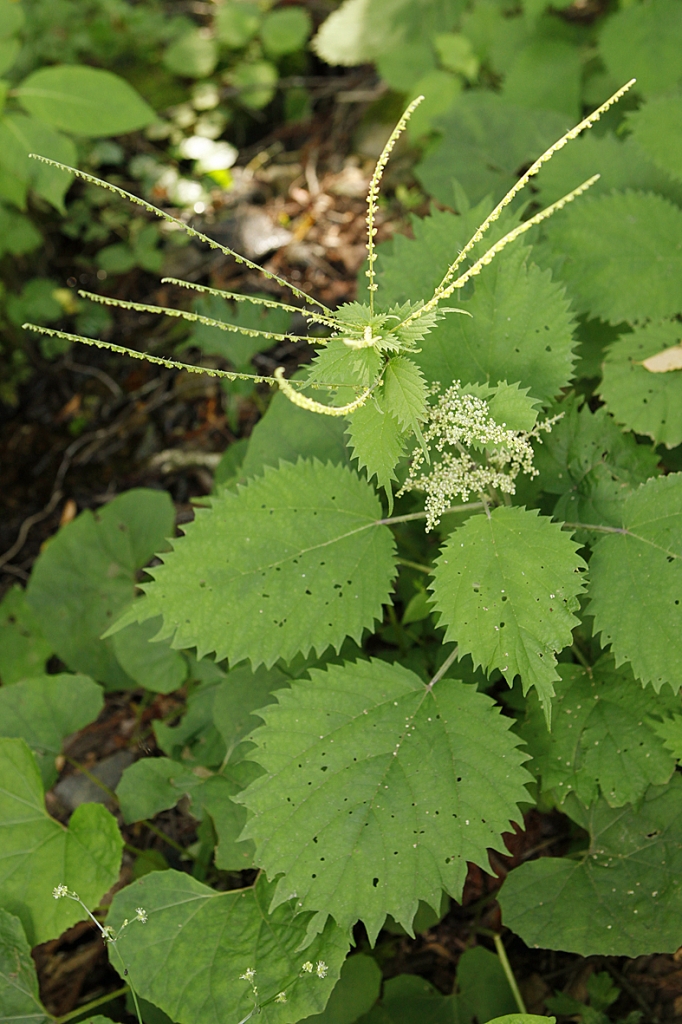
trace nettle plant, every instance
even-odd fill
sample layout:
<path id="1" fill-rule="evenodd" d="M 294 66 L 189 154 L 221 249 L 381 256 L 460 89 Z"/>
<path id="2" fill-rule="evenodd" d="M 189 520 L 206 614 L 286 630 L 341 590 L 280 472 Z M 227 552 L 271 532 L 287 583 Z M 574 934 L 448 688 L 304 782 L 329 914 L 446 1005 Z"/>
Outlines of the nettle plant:
<path id="1" fill-rule="evenodd" d="M 135 991 L 180 1024 L 237 1024 L 257 1011 L 276 1024 L 322 1014 L 334 987 L 332 1021 L 421 1019 L 423 993 L 395 978 L 374 1010 L 378 980 L 357 1003 L 363 956 L 347 957 L 359 921 L 373 945 L 389 915 L 411 935 L 428 908 L 441 914 L 443 893 L 460 900 L 469 862 L 488 870 L 488 850 L 505 851 L 503 837 L 532 805 L 562 810 L 574 823 L 575 853 L 529 861 L 510 872 L 499 894 L 504 924 L 533 946 L 591 954 L 635 955 L 676 950 L 682 941 L 682 785 L 675 769 L 682 756 L 682 473 L 661 473 L 657 451 L 569 388 L 575 364 L 573 322 L 563 288 L 534 263 L 524 235 L 587 189 L 595 177 L 527 220 L 509 204 L 548 160 L 623 95 L 627 85 L 538 159 L 497 206 L 432 214 L 407 238 L 375 253 L 377 195 L 383 169 L 414 104 L 401 120 L 378 162 L 368 193 L 367 298 L 332 311 L 289 284 L 301 306 L 187 285 L 210 296 L 261 306 L 264 320 L 253 331 L 194 313 L 88 295 L 93 301 L 166 314 L 274 343 L 295 336 L 267 329 L 269 316 L 298 312 L 317 330 L 315 359 L 290 380 L 208 369 L 26 324 L 28 328 L 174 367 L 279 386 L 245 453 L 181 537 L 171 541 L 172 509 L 165 493 L 133 490 L 63 528 L 37 561 L 26 595 L 11 592 L 12 613 L 39 662 L 55 651 L 75 675 L 37 676 L 16 636 L 12 685 L 0 690 L 7 801 L 2 818 L 22 869 L 0 879 L 0 899 L 23 923 L 30 944 L 58 935 L 80 914 L 73 898 L 44 907 L 51 887 L 66 886 L 92 908 L 117 878 L 122 839 L 114 817 L 99 804 L 81 805 L 65 831 L 41 810 L 62 738 L 98 715 L 102 692 L 140 685 L 163 693 L 188 684 L 187 713 L 178 725 L 154 725 L 162 757 L 142 758 L 125 771 L 116 793 L 124 823 L 145 821 L 186 795 L 200 824 L 193 873 L 153 870 L 116 893 L 107 920 Z M 254 885 L 234 890 L 219 872 L 259 868 Z M 465 1021 L 476 1016 L 455 993 L 443 1013 Z M 632 363 L 642 393 L 659 368 Z M 155 552 L 160 558 L 134 596 L 136 575 Z M 257 270 L 255 265 L 183 224 L 182 228 Z M 13 812 L 18 800 L 36 811 L 28 825 Z M 144 911 L 145 927 L 119 929 Z M 446 305 L 458 291 L 462 307 Z"/>

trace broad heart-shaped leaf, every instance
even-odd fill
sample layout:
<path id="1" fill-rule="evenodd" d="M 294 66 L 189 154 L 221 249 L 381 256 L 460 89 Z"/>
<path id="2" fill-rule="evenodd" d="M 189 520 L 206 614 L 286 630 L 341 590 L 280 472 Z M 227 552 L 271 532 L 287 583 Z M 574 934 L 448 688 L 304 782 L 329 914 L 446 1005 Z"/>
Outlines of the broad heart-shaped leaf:
<path id="1" fill-rule="evenodd" d="M 380 993 L 382 979 L 381 970 L 374 958 L 366 954 L 360 953 L 348 957 L 342 967 L 340 977 L 323 1012 L 308 1019 L 308 1024 L 353 1024 L 372 1007 Z"/>
<path id="2" fill-rule="evenodd" d="M 586 402 L 580 409 L 578 401 L 567 399 L 559 407 L 565 415 L 542 440 L 536 451 L 535 465 L 539 471 L 542 488 L 547 493 L 559 496 L 554 509 L 554 519 L 573 523 L 580 522 L 601 525 L 619 525 L 621 504 L 637 485 L 658 474 L 658 456 L 650 445 L 637 443 L 633 435 L 624 435 L 603 406 L 593 413 Z M 580 531 L 579 538 L 595 536 L 585 531 Z"/>
<path id="3" fill-rule="evenodd" d="M 577 623 L 578 596 L 583 588 L 580 572 L 586 565 L 576 553 L 577 546 L 558 525 L 530 510 L 500 506 L 489 515 L 473 516 L 449 537 L 441 551 L 434 572 L 433 593 L 436 610 L 440 612 L 440 624 L 447 627 L 445 639 L 457 641 L 462 654 L 471 653 L 475 666 L 482 665 L 485 670 L 499 669 L 510 683 L 520 674 L 524 693 L 534 685 L 549 721 L 554 681 L 558 679 L 555 655 L 572 641 L 571 631 Z"/>
<path id="4" fill-rule="evenodd" d="M 266 724 L 250 736 L 257 748 L 248 755 L 266 771 L 237 798 L 252 812 L 242 836 L 256 840 L 256 861 L 273 877 L 280 875 L 271 905 L 276 906 L 295 895 L 300 908 L 319 911 L 313 926 L 321 927 L 329 914 L 346 933 L 361 918 L 373 943 L 388 913 L 409 931 L 420 899 L 438 909 L 443 889 L 459 899 L 466 875 L 466 861 L 487 865 L 486 848 L 502 849 L 500 836 L 518 816 L 517 803 L 523 799 L 528 777 L 516 740 L 488 697 L 460 681 L 444 680 L 429 691 L 415 674 L 403 667 L 376 660 L 328 667 L 328 671 L 310 670 L 311 680 L 299 680 L 277 695 L 279 703 L 260 711 Z"/>
<path id="5" fill-rule="evenodd" d="M 56 937 L 84 916 L 82 908 L 70 899 L 53 900 L 52 889 L 61 884 L 78 893 L 85 904 L 93 908 L 118 879 L 123 842 L 115 818 L 100 804 L 82 804 L 74 811 L 67 828 L 50 817 L 45 808 L 42 782 L 34 757 L 26 743 L 20 739 L 0 739 L 0 776 L 3 781 L 0 793 L 0 901 L 3 907 L 20 918 L 32 946 Z"/>
<path id="6" fill-rule="evenodd" d="M 682 210 L 660 195 L 631 191 L 582 199 L 548 221 L 546 230 L 552 252 L 564 258 L 560 277 L 566 283 L 578 310 L 614 323 L 675 316 L 682 308 L 679 283 L 682 272 L 682 250 L 679 241 L 682 231 Z"/>
<path id="7" fill-rule="evenodd" d="M 168 641 L 152 642 L 152 638 L 157 634 L 162 621 L 158 619 L 129 625 L 122 631 L 114 636 L 112 642 L 113 651 L 123 670 L 139 685 L 150 691 L 167 694 L 179 689 L 187 677 L 187 663 L 181 654 L 171 649 Z"/>
<path id="8" fill-rule="evenodd" d="M 0 604 L 0 680 L 4 687 L 21 679 L 39 674 L 44 670 L 45 663 L 53 652 L 52 645 L 47 642 L 42 635 L 35 617 L 26 601 L 24 591 L 16 585 L 7 591 Z"/>
<path id="9" fill-rule="evenodd" d="M 534 180 L 543 206 L 558 200 L 578 185 L 596 173 L 600 173 L 600 179 L 589 189 L 591 197 L 617 190 L 633 189 L 659 193 L 678 203 L 682 200 L 682 187 L 671 179 L 669 175 L 655 166 L 649 156 L 629 137 L 624 140 L 619 139 L 612 132 L 597 136 L 590 132 L 586 132 L 561 150 L 546 164 Z"/>
<path id="10" fill-rule="evenodd" d="M 359 1018 L 357 1024 L 460 1024 L 457 995 L 444 996 L 428 981 L 416 975 L 402 974 L 384 982 L 382 1000 L 374 1006 L 368 1013 Z"/>
<path id="11" fill-rule="evenodd" d="M 682 942 L 682 777 L 676 774 L 666 787 L 650 787 L 641 806 L 611 809 L 603 799 L 586 811 L 574 797 L 566 802 L 565 811 L 590 834 L 590 845 L 583 860 L 545 857 L 522 865 L 510 872 L 499 894 L 504 924 L 521 936 L 528 946 L 562 950 L 587 955 L 639 956 L 648 953 L 674 952 Z"/>
<path id="12" fill-rule="evenodd" d="M 629 660 L 636 677 L 646 684 L 651 682 L 657 692 L 666 681 L 677 692 L 682 684 L 680 669 L 682 662 L 682 472 L 651 480 L 631 494 L 622 507 L 622 529 L 603 537 L 594 548 L 590 568 L 591 584 L 588 614 L 594 616 L 594 628 L 603 645 L 610 644 L 618 665 Z"/>
<path id="13" fill-rule="evenodd" d="M 52 1018 L 42 1006 L 39 997 L 38 982 L 35 965 L 31 957 L 31 951 L 19 918 L 0 908 L 0 1020 L 5 1024 L 47 1024 Z"/>
<path id="14" fill-rule="evenodd" d="M 57 65 L 38 69 L 23 80 L 15 92 L 23 108 L 40 121 L 80 136 L 99 137 L 124 134 L 144 127 L 155 119 L 154 111 L 125 80 L 109 71 L 80 65 Z"/>
<path id="15" fill-rule="evenodd" d="M 45 789 L 49 789 L 58 778 L 54 760 L 61 751 L 63 739 L 95 720 L 104 706 L 102 689 L 87 676 L 62 673 L 54 675 L 44 675 L 23 680 L 13 686 L 0 688 L 0 736 L 22 738 L 31 748 L 38 764 Z"/>
<path id="16" fill-rule="evenodd" d="M 570 125 L 571 118 L 557 112 L 525 109 L 506 102 L 500 96 L 488 91 L 471 91 L 460 98 L 449 113 L 438 120 L 438 128 L 443 131 L 443 140 L 428 153 L 416 169 L 417 176 L 430 195 L 449 206 L 453 201 L 453 178 L 457 179 L 471 202 L 475 203 L 491 193 L 498 200 L 516 181 L 518 168 L 530 163 L 562 135 Z"/>
<path id="17" fill-rule="evenodd" d="M 601 34 L 600 53 L 608 70 L 617 82 L 625 82 L 634 76 L 637 80 L 636 91 L 648 97 L 676 88 L 679 82 L 679 54 L 682 47 L 682 10 L 675 0 L 653 0 L 649 3 L 623 8 L 604 21 Z"/>
<path id="18" fill-rule="evenodd" d="M 185 527 L 186 536 L 175 542 L 163 565 L 148 570 L 155 582 L 141 585 L 148 597 L 127 611 L 115 628 L 162 614 L 165 621 L 158 638 L 173 637 L 174 648 L 197 647 L 200 656 L 215 650 L 217 661 L 228 657 L 233 664 L 249 657 L 254 668 L 264 662 L 268 667 L 281 657 L 288 661 L 301 651 L 305 656 L 313 648 L 319 656 L 330 644 L 338 651 L 346 635 L 359 641 L 363 628 L 372 626 L 389 594 L 395 572 L 393 538 L 387 527 L 378 525 L 382 509 L 371 486 L 344 467 L 301 460 L 295 465 L 282 462 L 277 470 L 267 466 L 263 476 L 253 480 L 235 494 L 225 490 L 211 500 L 211 507 L 198 509 L 194 522 Z"/>
<path id="19" fill-rule="evenodd" d="M 267 914 L 273 888 L 262 875 L 252 889 L 217 892 L 184 873 L 171 870 L 150 873 L 115 895 L 107 922 L 117 929 L 125 918 L 134 919 L 136 906 L 142 906 L 149 916 L 146 926 L 134 923 L 126 928 L 117 944 L 137 993 L 163 1010 L 176 1024 L 236 1024 L 255 1006 L 250 984 L 239 976 L 253 969 L 262 1010 L 259 1016 L 266 1024 L 289 1024 L 323 1010 L 338 976 L 349 945 L 344 935 L 331 921 L 302 953 L 298 949 L 305 940 L 307 915 L 297 915 L 294 902 L 279 907 L 272 915 Z M 305 961 L 322 962 L 329 968 L 325 979 L 301 970 Z M 281 990 L 286 993 L 286 1003 L 272 1000 Z M 119 970 L 116 956 L 111 963 Z"/>
<path id="20" fill-rule="evenodd" d="M 603 367 L 603 379 L 599 389 L 601 396 L 616 420 L 637 433 L 646 435 L 672 449 L 682 442 L 682 373 L 678 371 L 663 373 L 652 373 L 641 365 L 644 360 L 667 348 L 680 343 L 682 336 L 679 322 L 674 320 L 648 324 L 620 338 L 608 348 Z"/>
<path id="21" fill-rule="evenodd" d="M 238 478 L 245 480 L 262 473 L 265 466 L 277 467 L 280 460 L 295 463 L 298 457 L 318 459 L 326 463 L 348 464 L 350 460 L 344 439 L 344 418 L 316 415 L 294 405 L 279 391 L 273 398 L 264 417 L 258 421 L 249 439 L 247 451 Z"/>
<path id="22" fill-rule="evenodd" d="M 525 721 L 519 726 L 519 733 L 526 742 L 532 759 L 529 767 L 541 780 L 543 790 L 552 790 L 554 798 L 561 805 L 572 791 L 587 807 L 601 794 L 611 807 L 638 802 L 651 784 L 662 785 L 669 781 L 675 767 L 675 760 L 657 733 L 657 722 L 650 715 L 666 716 L 667 712 L 679 709 L 680 703 L 667 689 L 655 699 L 634 679 L 628 665 L 616 670 L 610 657 L 605 656 L 589 671 L 578 665 L 564 664 L 557 666 L 561 680 L 556 684 L 552 730 L 547 730 L 539 703 L 533 695 L 529 697 Z"/>
<path id="23" fill-rule="evenodd" d="M 116 791 L 123 819 L 127 824 L 149 818 L 153 818 L 159 812 L 174 807 L 180 798 L 202 784 L 203 780 L 178 762 L 165 757 L 142 758 L 124 770 Z"/>
<path id="24" fill-rule="evenodd" d="M 121 667 L 116 659 L 111 641 L 102 641 L 100 637 L 121 610 L 134 599 L 136 573 L 155 553 L 167 547 L 166 540 L 174 530 L 174 509 L 167 493 L 148 489 L 132 489 L 119 496 L 95 513 L 86 510 L 53 537 L 36 561 L 26 593 L 27 600 L 45 637 L 62 660 L 73 670 L 84 672 L 113 689 L 134 686 L 134 682 Z"/>
<path id="25" fill-rule="evenodd" d="M 405 434 L 396 418 L 387 408 L 382 393 L 373 400 L 369 400 L 349 417 L 348 434 L 349 444 L 360 469 L 366 469 L 368 480 L 376 476 L 378 485 L 391 495 L 391 482 L 396 479 L 395 469 L 405 450 Z"/>
<path id="26" fill-rule="evenodd" d="M 682 96 L 662 96 L 650 101 L 634 112 L 630 112 L 627 119 L 628 127 L 632 130 L 635 143 L 650 157 L 656 166 L 679 182 L 682 178 Z"/>
<path id="27" fill-rule="evenodd" d="M 532 396 L 548 402 L 570 381 L 574 362 L 573 321 L 562 285 L 553 282 L 549 271 L 542 271 L 531 261 L 531 249 L 514 243 L 477 277 L 473 297 L 467 301 L 456 300 L 471 316 L 451 314 L 424 340 L 415 358 L 429 382 L 438 381 L 446 388 L 453 380 L 495 384 L 503 380 L 529 389 Z"/>

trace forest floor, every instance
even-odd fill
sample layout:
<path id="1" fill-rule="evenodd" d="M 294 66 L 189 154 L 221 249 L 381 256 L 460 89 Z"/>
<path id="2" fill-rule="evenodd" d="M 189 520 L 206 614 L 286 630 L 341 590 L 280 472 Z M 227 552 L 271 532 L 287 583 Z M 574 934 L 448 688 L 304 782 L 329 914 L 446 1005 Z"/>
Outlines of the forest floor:
<path id="1" fill-rule="evenodd" d="M 95 508 L 128 488 L 141 486 L 167 489 L 175 503 L 178 525 L 193 518 L 192 500 L 211 493 L 213 470 L 221 453 L 235 440 L 247 437 L 267 403 L 267 386 L 235 408 L 213 378 L 164 369 L 96 349 L 74 348 L 55 361 L 46 361 L 34 345 L 29 350 L 34 371 L 13 407 L 0 405 L 0 456 L 3 512 L 0 521 L 0 594 L 15 582 L 25 583 L 43 542 L 84 508 Z M 303 134 L 287 129 L 274 132 L 253 151 L 243 152 L 235 176 L 235 188 L 212 223 L 199 224 L 208 234 L 225 229 L 232 244 L 236 232 L 285 222 L 291 239 L 267 259 L 264 265 L 332 306 L 354 299 L 356 275 L 365 257 L 365 195 L 372 164 L 383 141 L 368 131 L 358 147 L 361 105 L 330 103 Z M 560 854 L 568 841 L 566 817 L 529 812 L 524 829 L 507 836 L 508 858 L 492 852 L 490 874 L 471 866 L 461 905 L 453 903 L 445 918 L 415 938 L 383 932 L 376 951 L 386 978 L 405 972 L 421 974 L 445 993 L 452 991 L 459 954 L 478 941 L 492 949 L 490 936 L 500 925 L 495 894 L 510 867 L 534 857 Z M 560 990 L 584 1001 L 587 980 L 594 971 L 609 971 L 622 994 L 611 1011 L 613 1021 L 639 1009 L 645 1024 L 682 1020 L 682 954 L 626 958 L 584 957 L 528 948 L 510 933 L 505 938 L 510 960 L 529 1012 L 545 1013 L 545 998 Z M 109 695 L 100 719 L 69 740 L 56 789 L 47 794 L 49 812 L 64 821 L 70 811 L 59 794 L 74 786 L 90 786 L 90 798 L 103 799 L 115 813 L 116 766 L 154 750 L 153 719 L 170 720 L 182 708 L 183 691 L 144 703 L 142 692 Z M 116 1020 L 129 1021 L 118 975 L 109 967 L 104 947 L 95 928 L 85 921 L 34 951 L 43 1003 L 58 1018 L 102 997 L 101 1010 Z M 152 825 L 121 826 L 127 843 L 120 884 L 130 881 L 141 850 L 152 869 L 160 860 L 183 871 L 191 868 L 197 823 L 182 804 L 157 816 Z M 63 236 L 55 235 L 64 280 L 134 301 L 174 306 L 187 296 L 138 270 L 105 282 L 78 266 Z M 233 260 L 191 244 L 179 251 L 171 274 L 233 290 L 263 288 L 263 283 Z M 171 356 L 178 340 L 176 323 L 117 309 L 111 339 Z M 256 358 L 256 367 L 268 373 L 276 364 L 292 366 L 310 356 L 308 347 L 285 343 Z M 410 228 L 405 208 L 393 201 L 381 208 L 379 241 Z M 410 182 L 410 153 L 400 150 L 389 172 L 394 181 Z M 372 91 L 372 83 L 349 80 L 348 92 Z M 416 213 L 428 211 L 416 198 Z"/>

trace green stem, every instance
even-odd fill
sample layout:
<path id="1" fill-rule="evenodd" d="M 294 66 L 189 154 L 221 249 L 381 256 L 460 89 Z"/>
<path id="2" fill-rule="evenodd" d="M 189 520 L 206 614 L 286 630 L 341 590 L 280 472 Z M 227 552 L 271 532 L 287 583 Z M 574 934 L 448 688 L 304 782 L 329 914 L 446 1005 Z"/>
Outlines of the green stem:
<path id="1" fill-rule="evenodd" d="M 584 529 L 598 532 L 616 534 L 626 535 L 630 532 L 624 528 L 617 528 L 604 525 L 590 524 L 578 522 L 565 522 L 561 524 L 563 528 L 574 530 L 580 529 Z"/>
<path id="2" fill-rule="evenodd" d="M 429 566 L 406 559 L 402 558 L 397 558 L 396 560 L 397 564 L 428 574 L 432 574 L 434 568 Z"/>
<path id="3" fill-rule="evenodd" d="M 128 985 L 123 986 L 123 987 L 89 1002 L 58 1018 L 53 1018 L 53 1024 L 66 1024 L 70 1021 L 87 1013 L 101 1005 L 103 1005 L 125 994 L 128 990 Z"/>
<path id="4" fill-rule="evenodd" d="M 497 954 L 513 995 L 520 1013 L 525 1015 L 527 1012 L 514 975 L 508 960 L 504 946 L 500 935 L 494 932 L 493 937 Z"/>
<path id="5" fill-rule="evenodd" d="M 425 519 L 427 514 L 423 511 L 409 514 L 381 519 L 376 521 L 375 525 L 392 525 L 400 523 L 420 520 Z M 443 511 L 442 516 L 447 514 L 480 509 L 484 507 L 483 502 L 474 502 L 455 506 L 451 506 Z"/>
<path id="6" fill-rule="evenodd" d="M 143 1024 L 141 1013 L 136 993 L 133 985 L 129 983 L 128 987 L 132 996 L 138 1021 L 138 1024 Z M 118 958 L 123 969 L 124 976 L 128 976 L 128 969 L 120 953 L 117 948 L 116 941 L 114 940 L 110 942 L 110 944 L 114 950 Z"/>
<path id="7" fill-rule="evenodd" d="M 119 806 L 119 801 L 114 791 L 103 782 L 94 774 L 74 759 L 67 756 L 66 760 L 71 766 L 76 768 L 80 772 L 90 781 L 103 791 L 114 802 L 116 806 Z"/>
<path id="8" fill-rule="evenodd" d="M 163 840 L 168 845 L 185 856 L 187 856 L 194 860 L 196 859 L 196 856 L 190 853 L 189 850 L 183 847 L 151 822 L 145 819 L 140 822 L 143 825 Z"/>
<path id="9" fill-rule="evenodd" d="M 457 644 L 445 660 L 441 666 L 437 671 L 427 686 L 426 688 L 429 692 L 434 686 L 446 673 L 458 656 L 459 650 Z"/>

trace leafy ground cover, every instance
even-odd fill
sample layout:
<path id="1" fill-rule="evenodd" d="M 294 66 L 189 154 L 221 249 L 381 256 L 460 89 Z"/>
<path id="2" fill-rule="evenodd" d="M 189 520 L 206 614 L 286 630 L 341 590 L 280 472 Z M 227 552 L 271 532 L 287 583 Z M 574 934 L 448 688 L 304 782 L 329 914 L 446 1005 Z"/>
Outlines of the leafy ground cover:
<path id="1" fill-rule="evenodd" d="M 66 293 L 31 279 L 31 259 L 7 261 L 15 352 L 28 352 L 38 370 L 5 413 L 9 505 L 0 624 L 0 821 L 5 852 L 0 880 L 0 990 L 7 1019 L 174 1022 L 245 1020 L 348 1022 L 435 1020 L 527 1024 L 553 1017 L 596 1022 L 676 1020 L 682 1000 L 679 913 L 680 478 L 676 122 L 676 6 L 668 3 L 558 12 L 488 3 L 361 6 L 354 0 L 331 15 L 312 44 L 318 58 L 349 67 L 334 111 L 322 95 L 311 116 L 272 94 L 285 57 L 299 51 L 320 11 L 224 3 L 188 12 L 131 4 L 105 10 L 163 59 L 161 76 L 128 65 L 104 24 L 71 52 L 41 50 L 50 33 L 25 30 L 11 4 L 8 127 L 32 119 L 60 134 L 58 161 L 91 130 L 54 103 L 54 55 L 106 65 L 138 114 L 157 108 L 146 130 L 122 140 L 120 160 L 81 158 L 81 170 L 114 167 L 108 182 L 163 204 L 177 219 L 168 235 L 88 182 L 71 184 L 64 222 L 40 216 L 63 171 L 27 162 L 31 198 L 6 194 L 7 209 L 59 241 Z M 533 192 L 490 213 L 539 152 L 635 72 L 636 89 L 533 177 Z M 370 184 L 370 253 L 364 248 L 364 194 L 389 121 L 416 93 L 425 93 L 386 179 L 387 200 Z M 161 359 L 161 366 L 70 344 L 73 331 Z M 218 241 L 218 251 L 177 243 L 183 218 Z M 372 59 L 389 88 L 360 125 L 356 107 L 384 90 L 366 62 Z M 134 157 L 149 156 L 155 130 L 166 178 Z M 545 222 L 533 215 L 568 194 L 574 200 Z M 202 109 L 224 118 L 211 140 Z M 62 331 L 31 338 L 25 321 Z M 204 375 L 163 362 L 200 360 Z M 599 170 L 591 197 L 572 192 Z M 281 88 L 312 88 L 308 76 Z"/>

